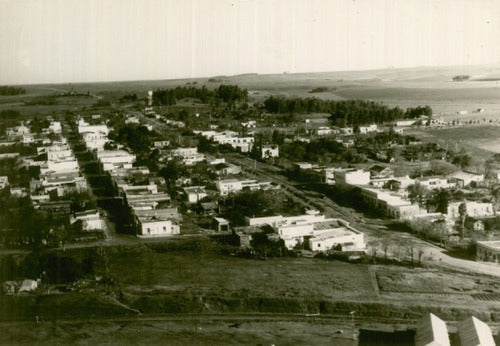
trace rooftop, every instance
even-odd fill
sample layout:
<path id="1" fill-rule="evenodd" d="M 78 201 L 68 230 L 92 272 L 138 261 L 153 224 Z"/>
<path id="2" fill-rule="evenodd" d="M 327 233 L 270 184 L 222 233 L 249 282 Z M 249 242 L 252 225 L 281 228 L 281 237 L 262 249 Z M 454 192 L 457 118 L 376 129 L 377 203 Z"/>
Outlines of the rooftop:
<path id="1" fill-rule="evenodd" d="M 496 240 L 494 241 L 477 241 L 477 244 L 481 245 L 484 247 L 489 248 L 495 250 L 500 250 L 500 240 Z"/>

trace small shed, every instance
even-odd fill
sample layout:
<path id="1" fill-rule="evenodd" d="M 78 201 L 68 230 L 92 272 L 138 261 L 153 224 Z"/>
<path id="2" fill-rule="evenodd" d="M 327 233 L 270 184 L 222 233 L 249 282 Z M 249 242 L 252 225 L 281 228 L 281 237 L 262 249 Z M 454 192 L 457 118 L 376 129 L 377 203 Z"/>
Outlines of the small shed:
<path id="1" fill-rule="evenodd" d="M 219 232 L 225 232 L 229 231 L 229 221 L 223 218 L 219 217 L 214 217 L 214 223 L 215 229 Z"/>
<path id="2" fill-rule="evenodd" d="M 26 292 L 27 293 L 35 291 L 38 287 L 38 282 L 35 280 L 27 279 L 22 281 L 21 287 L 18 292 L 18 293 L 22 293 Z"/>

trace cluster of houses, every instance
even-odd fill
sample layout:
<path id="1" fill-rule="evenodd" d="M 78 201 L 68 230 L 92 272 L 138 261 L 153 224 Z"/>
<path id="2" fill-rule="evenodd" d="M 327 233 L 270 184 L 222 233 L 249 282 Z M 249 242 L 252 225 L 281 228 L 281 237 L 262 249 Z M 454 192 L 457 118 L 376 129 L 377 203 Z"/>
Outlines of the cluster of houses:
<path id="1" fill-rule="evenodd" d="M 450 232 L 452 227 L 461 216 L 459 211 L 461 203 L 465 205 L 465 209 L 468 217 L 475 219 L 473 226 L 474 230 L 484 230 L 484 220 L 496 216 L 496 211 L 492 203 L 475 201 L 452 202 L 448 203 L 446 214 L 436 213 L 430 213 L 416 201 L 410 201 L 408 187 L 412 185 L 418 185 L 425 190 L 461 188 L 473 186 L 480 184 L 484 181 L 484 175 L 470 172 L 457 172 L 445 177 L 440 176 L 422 177 L 413 179 L 407 176 L 396 177 L 390 166 L 374 165 L 367 169 L 345 168 L 327 168 L 315 166 L 306 162 L 296 163 L 297 168 L 303 170 L 313 170 L 324 175 L 324 181 L 328 184 L 348 185 L 359 189 L 361 197 L 366 205 L 387 217 L 399 220 L 413 220 L 424 219 L 445 221 L 449 228 Z M 477 257 L 483 259 L 488 258 L 494 261 L 500 261 L 498 257 L 489 250 L 485 250 L 480 254 L 490 254 L 490 256 L 481 255 Z"/>
<path id="2" fill-rule="evenodd" d="M 110 176 L 113 184 L 133 218 L 137 236 L 142 237 L 153 237 L 179 234 L 182 217 L 175 208 L 170 207 L 170 195 L 161 190 L 161 181 L 156 182 L 151 178 L 149 169 L 145 167 L 133 167 L 137 156 L 123 149 L 107 150 L 103 147 L 108 141 L 107 135 L 110 131 L 105 124 L 90 125 L 81 119 L 78 123 L 78 130 L 89 150 L 93 151 L 95 156 L 102 170 Z M 192 157 L 191 151 L 188 147 L 186 151 L 178 151 L 178 155 L 188 159 Z"/>
<path id="3" fill-rule="evenodd" d="M 218 132 L 214 130 L 210 130 L 208 131 L 194 131 L 195 134 L 199 134 L 203 137 L 221 145 L 227 144 L 231 146 L 231 147 L 244 153 L 250 152 L 254 144 L 254 136 L 239 136 L 237 132 L 228 130 Z"/>
<path id="4" fill-rule="evenodd" d="M 275 231 L 267 237 L 277 237 L 283 240 L 285 245 L 289 249 L 293 249 L 298 245 L 313 251 L 326 251 L 334 249 L 341 251 L 361 251 L 365 250 L 364 236 L 363 233 L 350 226 L 348 222 L 341 219 L 329 218 L 315 210 L 308 210 L 306 214 L 294 216 L 284 216 L 280 215 L 264 217 L 246 217 L 246 221 L 251 230 L 255 227 L 270 226 Z M 239 231 L 244 234 L 247 231 L 244 228 Z"/>
<path id="5" fill-rule="evenodd" d="M 19 139 L 21 135 L 25 137 L 22 143 L 36 145 L 36 156 L 17 156 L 20 160 L 19 167 L 40 167 L 38 178 L 32 177 L 29 183 L 29 189 L 11 187 L 11 194 L 21 197 L 29 195 L 35 209 L 55 215 L 68 216 L 70 224 L 81 221 L 83 231 L 94 230 L 103 230 L 106 226 L 103 219 L 97 210 L 88 210 L 72 214 L 71 203 L 66 197 L 70 193 L 88 191 L 88 184 L 80 169 L 78 162 L 67 140 L 62 133 L 62 124 L 58 121 L 51 121 L 48 126 L 35 136 L 31 135 L 29 128 L 23 124 L 7 130 L 8 139 Z M 7 177 L 0 177 L 1 185 L 9 186 Z M 26 141 L 27 136 L 31 136 L 32 140 Z"/>

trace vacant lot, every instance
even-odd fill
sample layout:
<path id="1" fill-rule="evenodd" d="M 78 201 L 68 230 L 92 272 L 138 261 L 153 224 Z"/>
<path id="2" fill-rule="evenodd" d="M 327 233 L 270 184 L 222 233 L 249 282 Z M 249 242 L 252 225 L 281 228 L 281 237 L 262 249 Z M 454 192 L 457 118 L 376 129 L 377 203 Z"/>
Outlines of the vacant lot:
<path id="1" fill-rule="evenodd" d="M 394 292 L 423 293 L 491 293 L 500 291 L 500 282 L 490 279 L 464 275 L 453 273 L 449 273 L 419 269 L 412 271 L 385 268 L 382 270 L 378 270 L 376 274 L 379 287 L 381 291 Z"/>
<path id="2" fill-rule="evenodd" d="M 245 322 L 205 321 L 194 318 L 181 321 L 153 321 L 104 322 L 88 322 L 78 323 L 74 322 L 42 323 L 20 323 L 1 325 L 0 344 L 5 345 L 18 344 L 69 344 L 86 345 L 107 344 L 112 345 L 131 344 L 162 345 L 160 344 L 179 345 L 270 345 L 274 344 L 283 345 L 311 345 L 326 344 L 342 346 L 357 345 L 357 341 L 353 340 L 353 334 L 358 332 L 347 325 L 334 325 L 330 322 L 317 323 L 277 321 L 273 322 Z"/>
<path id="3" fill-rule="evenodd" d="M 110 266 L 111 275 L 117 279 L 118 285 L 131 286 L 147 290 L 182 291 L 188 293 L 216 293 L 229 296 L 249 297 L 247 296 L 322 299 L 334 299 L 359 296 L 367 298 L 376 297 L 367 265 L 358 265 L 340 262 L 330 262 L 321 260 L 298 258 L 288 258 L 270 259 L 266 261 L 245 259 L 194 252 L 180 252 L 158 253 L 148 249 L 133 254 L 127 253 L 119 254 L 111 259 Z M 130 258 L 135 258 L 132 264 Z"/>
<path id="4" fill-rule="evenodd" d="M 500 153 L 500 127 L 496 126 L 466 126 L 468 127 L 463 127 L 447 129 L 441 129 L 427 130 L 425 132 L 434 137 L 451 143 L 455 142 L 462 143 L 488 151 Z"/>

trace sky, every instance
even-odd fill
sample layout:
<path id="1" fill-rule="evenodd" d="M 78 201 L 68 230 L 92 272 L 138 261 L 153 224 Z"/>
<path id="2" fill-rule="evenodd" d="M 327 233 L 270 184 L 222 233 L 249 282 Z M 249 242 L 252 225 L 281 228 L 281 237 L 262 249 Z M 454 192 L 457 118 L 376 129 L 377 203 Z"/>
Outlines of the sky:
<path id="1" fill-rule="evenodd" d="M 423 66 L 469 65 L 500 63 L 500 0 L 169 0 L 0 0 L 0 84 L 21 84 L 185 78 L 250 73 L 262 74 L 358 70 Z"/>

